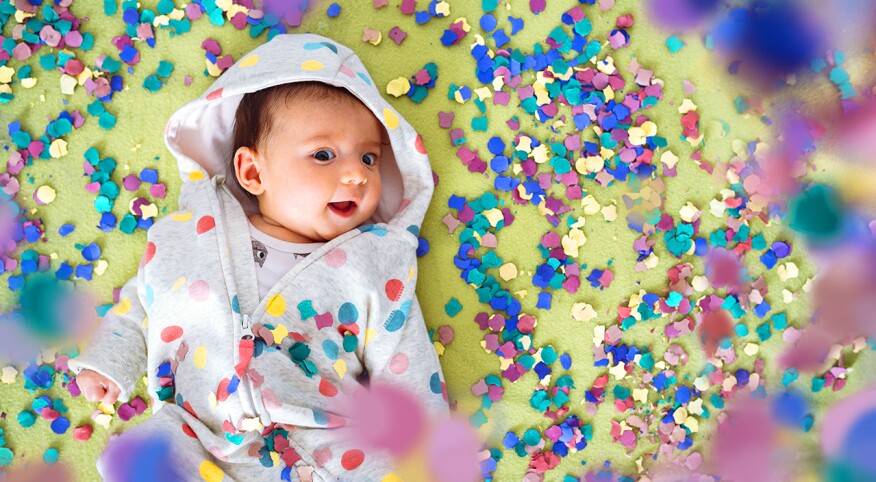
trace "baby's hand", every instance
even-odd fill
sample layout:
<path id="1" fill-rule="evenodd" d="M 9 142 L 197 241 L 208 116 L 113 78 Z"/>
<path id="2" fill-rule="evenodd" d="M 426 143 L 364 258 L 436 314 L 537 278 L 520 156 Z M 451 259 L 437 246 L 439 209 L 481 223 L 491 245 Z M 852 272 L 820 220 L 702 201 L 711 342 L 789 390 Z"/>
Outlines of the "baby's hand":
<path id="1" fill-rule="evenodd" d="M 77 384 L 87 400 L 91 402 L 98 402 L 98 401 L 112 405 L 116 402 L 120 394 L 120 387 L 114 382 L 108 378 L 93 370 L 83 369 L 76 377 Z"/>

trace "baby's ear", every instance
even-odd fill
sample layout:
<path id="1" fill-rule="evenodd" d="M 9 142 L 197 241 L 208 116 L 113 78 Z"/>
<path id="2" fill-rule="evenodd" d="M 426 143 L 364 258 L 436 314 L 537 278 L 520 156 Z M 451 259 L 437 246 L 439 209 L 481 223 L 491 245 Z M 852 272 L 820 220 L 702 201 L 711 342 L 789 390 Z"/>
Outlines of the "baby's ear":
<path id="1" fill-rule="evenodd" d="M 234 166 L 237 179 L 242 188 L 253 195 L 257 196 L 263 193 L 264 189 L 260 175 L 261 175 L 262 166 L 257 157 L 256 151 L 248 147 L 239 147 L 234 155 Z"/>

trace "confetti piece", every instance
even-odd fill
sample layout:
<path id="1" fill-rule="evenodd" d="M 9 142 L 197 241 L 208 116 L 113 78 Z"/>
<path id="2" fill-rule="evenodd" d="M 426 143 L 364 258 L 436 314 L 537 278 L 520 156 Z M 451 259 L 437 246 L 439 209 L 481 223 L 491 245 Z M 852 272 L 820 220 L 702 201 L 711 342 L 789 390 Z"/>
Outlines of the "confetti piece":
<path id="1" fill-rule="evenodd" d="M 459 301 L 455 298 L 451 298 L 449 302 L 445 306 L 445 311 L 449 317 L 453 317 L 457 314 L 462 310 L 462 306 Z"/>

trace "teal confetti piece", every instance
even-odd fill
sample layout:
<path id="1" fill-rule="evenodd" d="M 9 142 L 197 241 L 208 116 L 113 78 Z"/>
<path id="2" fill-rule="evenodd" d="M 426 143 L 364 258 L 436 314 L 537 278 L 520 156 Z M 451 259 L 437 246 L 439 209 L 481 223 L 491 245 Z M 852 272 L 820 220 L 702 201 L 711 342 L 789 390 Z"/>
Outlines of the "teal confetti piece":
<path id="1" fill-rule="evenodd" d="M 459 301 L 455 298 L 451 298 L 449 302 L 445 306 L 445 311 L 449 317 L 453 317 L 457 315 L 461 311 L 463 307 Z"/>
<path id="2" fill-rule="evenodd" d="M 666 45 L 669 49 L 672 54 L 676 53 L 684 46 L 684 42 L 680 40 L 677 36 L 673 35 L 666 39 Z"/>

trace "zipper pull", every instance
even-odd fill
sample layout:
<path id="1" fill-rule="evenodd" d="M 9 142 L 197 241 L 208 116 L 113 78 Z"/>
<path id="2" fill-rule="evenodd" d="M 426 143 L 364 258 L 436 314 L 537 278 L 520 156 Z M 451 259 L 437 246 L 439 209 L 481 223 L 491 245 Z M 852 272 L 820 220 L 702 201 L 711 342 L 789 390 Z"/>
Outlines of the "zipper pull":
<path id="1" fill-rule="evenodd" d="M 239 378 L 243 379 L 244 374 L 254 354 L 254 341 L 252 336 L 246 334 L 239 342 L 238 348 L 239 362 L 235 367 L 235 370 Z"/>
<path id="2" fill-rule="evenodd" d="M 251 320 L 250 316 L 246 314 L 242 314 L 242 328 L 245 330 L 249 329 Z"/>

